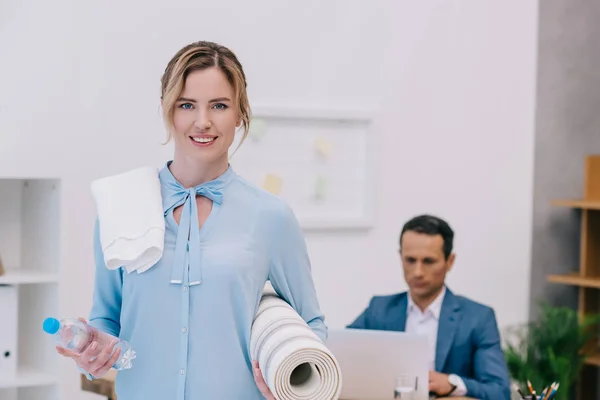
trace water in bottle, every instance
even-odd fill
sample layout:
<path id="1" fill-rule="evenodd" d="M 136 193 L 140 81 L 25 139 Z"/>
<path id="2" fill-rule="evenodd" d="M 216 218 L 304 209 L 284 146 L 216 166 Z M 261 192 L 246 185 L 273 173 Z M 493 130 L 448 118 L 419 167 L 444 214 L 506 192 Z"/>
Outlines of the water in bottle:
<path id="1" fill-rule="evenodd" d="M 121 350 L 119 358 L 112 367 L 117 370 L 128 369 L 132 367 L 132 360 L 136 357 L 136 353 L 131 347 L 129 343 L 99 330 L 81 321 L 74 319 L 66 319 L 58 320 L 54 318 L 47 318 L 43 324 L 43 328 L 46 333 L 54 336 L 56 343 L 60 346 L 77 353 L 81 353 L 85 351 L 90 344 L 94 341 L 98 343 L 98 349 L 101 349 L 108 345 L 112 342 L 116 342 L 113 348 L 113 353 L 117 348 Z"/>
<path id="2" fill-rule="evenodd" d="M 394 399 L 397 400 L 413 400 L 414 390 L 413 388 L 405 387 L 399 386 L 401 387 L 396 387 L 395 391 L 394 392 Z"/>
<path id="3" fill-rule="evenodd" d="M 409 375 L 400 375 L 396 377 L 396 382 L 394 394 L 394 400 L 413 400 L 415 395 L 416 385 L 416 377 Z"/>

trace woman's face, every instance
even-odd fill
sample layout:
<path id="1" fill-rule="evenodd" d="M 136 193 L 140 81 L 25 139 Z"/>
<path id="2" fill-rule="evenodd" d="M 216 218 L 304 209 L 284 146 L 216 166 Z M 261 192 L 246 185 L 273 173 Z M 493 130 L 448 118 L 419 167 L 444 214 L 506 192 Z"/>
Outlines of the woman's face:
<path id="1" fill-rule="evenodd" d="M 175 101 L 173 116 L 175 152 L 178 157 L 182 157 L 190 161 L 200 162 L 205 164 L 222 163 L 228 164 L 228 150 L 234 140 L 236 128 L 241 122 L 235 102 L 234 90 L 221 70 L 216 67 L 207 69 L 196 71 L 189 74 L 180 97 Z"/>

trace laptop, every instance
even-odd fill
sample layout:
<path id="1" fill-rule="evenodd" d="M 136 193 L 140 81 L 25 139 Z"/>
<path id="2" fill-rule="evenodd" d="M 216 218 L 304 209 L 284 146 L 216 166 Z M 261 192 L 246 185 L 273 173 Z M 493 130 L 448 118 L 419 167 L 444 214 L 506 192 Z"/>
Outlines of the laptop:
<path id="1" fill-rule="evenodd" d="M 408 377 L 415 386 L 415 392 L 412 396 L 411 400 L 430 400 L 428 382 L 429 373 L 428 362 L 428 343 L 426 337 L 400 332 L 352 329 L 332 329 L 329 332 L 326 344 L 337 360 L 340 366 L 342 374 L 342 388 L 339 400 L 394 400 L 397 378 L 401 376 Z"/>

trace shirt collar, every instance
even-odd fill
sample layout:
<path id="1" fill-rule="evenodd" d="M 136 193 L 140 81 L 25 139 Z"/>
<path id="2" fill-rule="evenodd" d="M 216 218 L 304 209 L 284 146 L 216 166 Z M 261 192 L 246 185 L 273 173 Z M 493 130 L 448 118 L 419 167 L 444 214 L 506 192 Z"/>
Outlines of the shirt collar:
<path id="1" fill-rule="evenodd" d="M 236 178 L 236 174 L 230 164 L 224 173 L 215 179 L 201 184 L 193 188 L 186 189 L 173 175 L 169 168 L 173 160 L 169 160 L 159 172 L 159 177 L 161 184 L 161 189 L 163 201 L 163 210 L 165 215 L 170 209 L 175 207 L 181 198 L 183 193 L 192 189 L 200 192 L 203 187 L 220 192 L 232 181 Z"/>
<path id="2" fill-rule="evenodd" d="M 444 286 L 442 290 L 434 300 L 425 310 L 423 314 L 431 313 L 437 321 L 438 320 L 441 312 L 442 303 L 446 293 L 446 287 Z M 408 296 L 408 313 L 415 311 L 421 311 L 418 307 L 414 302 L 409 291 Z"/>
<path id="3" fill-rule="evenodd" d="M 176 180 L 169 169 L 171 162 L 169 160 L 159 173 L 163 210 L 165 216 L 178 206 L 183 205 L 180 221 L 177 228 L 176 239 L 171 277 L 171 283 L 180 284 L 185 284 L 190 286 L 202 283 L 202 278 L 199 229 L 198 222 L 198 211 L 195 199 L 197 195 L 205 196 L 213 201 L 213 207 L 218 207 L 223 201 L 223 190 L 236 176 L 230 165 L 224 173 L 215 179 L 190 188 L 186 188 Z M 186 258 L 189 252 L 189 264 L 195 267 L 189 269 L 189 274 L 186 274 Z"/>

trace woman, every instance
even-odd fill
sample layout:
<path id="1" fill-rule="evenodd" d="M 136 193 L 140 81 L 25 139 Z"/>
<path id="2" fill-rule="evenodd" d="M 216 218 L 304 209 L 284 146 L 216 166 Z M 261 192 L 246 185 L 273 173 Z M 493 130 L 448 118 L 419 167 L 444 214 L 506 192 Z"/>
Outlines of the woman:
<path id="1" fill-rule="evenodd" d="M 166 227 L 164 251 L 161 261 L 141 274 L 106 269 L 99 239 L 98 222 L 95 229 L 95 287 L 89 324 L 129 342 L 137 353 L 133 368 L 119 372 L 116 385 L 118 400 L 143 399 L 147 400 L 246 399 L 274 399 L 263 379 L 257 363 L 249 358 L 250 329 L 264 285 L 268 279 L 280 296 L 291 305 L 323 341 L 327 331 L 313 284 L 306 246 L 296 219 L 290 208 L 279 199 L 249 183 L 235 173 L 228 162 L 228 151 L 233 142 L 236 129 L 243 126 L 245 139 L 251 115 L 246 89 L 245 75 L 237 57 L 228 49 L 212 42 L 197 42 L 184 47 L 170 61 L 162 78 L 162 108 L 170 139 L 174 140 L 174 156 L 159 173 Z M 95 378 L 104 375 L 120 354 L 109 348 L 90 350 L 79 356 L 59 347 L 58 352 L 76 360 L 78 366 Z"/>

